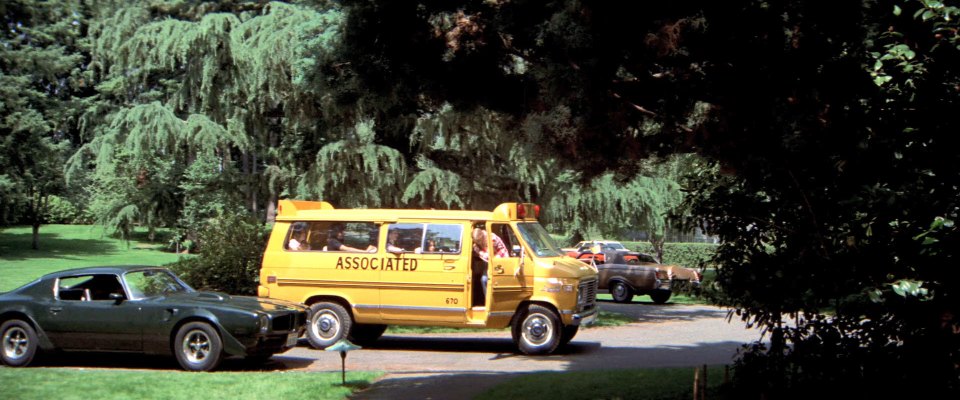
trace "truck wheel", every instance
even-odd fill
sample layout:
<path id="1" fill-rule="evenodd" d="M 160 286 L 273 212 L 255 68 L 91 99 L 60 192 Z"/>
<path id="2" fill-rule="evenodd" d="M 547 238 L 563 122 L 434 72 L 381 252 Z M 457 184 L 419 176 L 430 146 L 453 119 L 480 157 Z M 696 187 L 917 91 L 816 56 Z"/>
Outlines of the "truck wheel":
<path id="1" fill-rule="evenodd" d="M 659 289 L 650 293 L 651 298 L 655 304 L 663 304 L 667 302 L 672 295 L 672 291 Z"/>
<path id="2" fill-rule="evenodd" d="M 350 332 L 353 322 L 351 317 L 344 307 L 339 304 L 331 302 L 321 302 L 310 305 L 310 317 L 307 329 L 307 336 L 310 343 L 315 349 L 324 349 L 347 337 L 347 333 Z"/>
<path id="3" fill-rule="evenodd" d="M 579 325 L 569 325 L 563 327 L 561 333 L 560 342 L 559 346 L 563 346 L 570 342 L 576 335 L 579 329 Z"/>
<path id="4" fill-rule="evenodd" d="M 548 308 L 537 305 L 530 305 L 524 313 L 516 320 L 512 329 L 513 338 L 520 351 L 529 355 L 551 354 L 559 345 L 562 332 L 560 320 L 556 313 Z"/>
<path id="5" fill-rule="evenodd" d="M 211 371 L 220 363 L 223 346 L 221 339 L 217 331 L 209 323 L 199 322 L 191 322 L 184 325 L 178 330 L 174 344 L 174 352 L 179 363 L 183 369 L 190 371 Z"/>
<path id="6" fill-rule="evenodd" d="M 374 342 L 382 336 L 388 325 L 376 324 L 355 324 L 352 329 L 350 336 L 351 341 L 362 346 L 367 345 Z"/>
<path id="7" fill-rule="evenodd" d="M 627 303 L 631 302 L 634 295 L 631 288 L 623 282 L 620 281 L 616 281 L 609 284 L 611 295 L 614 301 L 620 303 Z"/>
<path id="8" fill-rule="evenodd" d="M 36 332 L 30 324 L 21 320 L 15 319 L 4 322 L 0 327 L 0 356 L 4 364 L 13 367 L 18 367 L 27 366 L 33 359 L 37 351 L 38 339 Z"/>

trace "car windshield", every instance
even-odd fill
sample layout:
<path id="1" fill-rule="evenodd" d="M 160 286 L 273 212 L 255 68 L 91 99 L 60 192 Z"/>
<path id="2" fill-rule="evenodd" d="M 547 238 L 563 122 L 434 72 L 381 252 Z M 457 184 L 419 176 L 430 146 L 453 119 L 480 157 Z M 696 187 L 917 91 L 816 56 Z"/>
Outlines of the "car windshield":
<path id="1" fill-rule="evenodd" d="M 162 269 L 148 269 L 144 270 L 131 271 L 124 274 L 124 278 L 132 300 L 158 296 L 171 293 L 186 292 L 193 292 L 192 288 L 181 281 L 169 271 Z"/>
<path id="2" fill-rule="evenodd" d="M 626 248 L 621 244 L 617 242 L 611 242 L 606 244 L 603 246 L 612 250 L 625 250 Z"/>
<path id="3" fill-rule="evenodd" d="M 540 257 L 554 257 L 563 255 L 558 244 L 554 240 L 539 223 L 533 222 L 531 223 L 518 223 L 517 227 L 523 239 L 535 254 Z"/>

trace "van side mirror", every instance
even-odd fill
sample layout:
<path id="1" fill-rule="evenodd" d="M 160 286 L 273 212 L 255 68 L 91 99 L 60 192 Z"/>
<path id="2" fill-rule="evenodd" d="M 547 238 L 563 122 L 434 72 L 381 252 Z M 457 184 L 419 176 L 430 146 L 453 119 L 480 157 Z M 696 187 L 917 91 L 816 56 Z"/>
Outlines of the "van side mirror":
<path id="1" fill-rule="evenodd" d="M 515 256 L 513 257 L 520 256 L 522 253 L 522 247 L 519 245 L 513 245 L 511 249 L 511 256 Z"/>
<path id="2" fill-rule="evenodd" d="M 109 298 L 114 301 L 115 304 L 119 304 L 123 302 L 125 298 L 123 294 L 115 293 L 109 293 Z"/>

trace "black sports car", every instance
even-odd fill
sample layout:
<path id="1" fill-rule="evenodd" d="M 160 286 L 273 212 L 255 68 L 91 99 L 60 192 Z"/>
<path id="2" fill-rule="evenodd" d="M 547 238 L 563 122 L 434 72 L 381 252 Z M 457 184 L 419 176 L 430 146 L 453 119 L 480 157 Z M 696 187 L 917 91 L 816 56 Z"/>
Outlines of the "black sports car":
<path id="1" fill-rule="evenodd" d="M 8 366 L 27 366 L 38 351 L 61 350 L 122 351 L 155 354 L 173 354 L 185 370 L 206 371 L 214 369 L 224 356 L 238 356 L 263 360 L 293 347 L 304 330 L 308 309 L 295 303 L 251 297 L 231 296 L 223 293 L 195 291 L 165 268 L 145 266 L 121 266 L 74 269 L 48 274 L 15 290 L 0 294 L 0 359 Z"/>

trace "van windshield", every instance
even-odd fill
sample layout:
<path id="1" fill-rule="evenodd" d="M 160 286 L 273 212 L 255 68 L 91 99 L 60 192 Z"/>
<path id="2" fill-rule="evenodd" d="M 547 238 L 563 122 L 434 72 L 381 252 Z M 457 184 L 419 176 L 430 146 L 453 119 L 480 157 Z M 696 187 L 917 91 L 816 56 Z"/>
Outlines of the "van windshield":
<path id="1" fill-rule="evenodd" d="M 557 257 L 563 255 L 558 245 L 543 227 L 539 223 L 533 222 L 531 223 L 518 223 L 517 227 L 524 240 L 534 253 L 539 257 Z"/>

